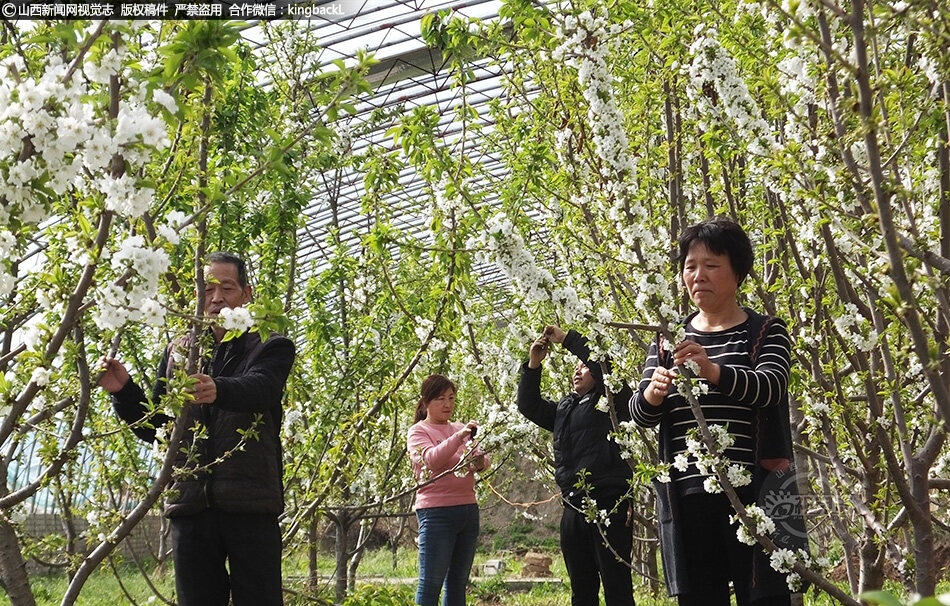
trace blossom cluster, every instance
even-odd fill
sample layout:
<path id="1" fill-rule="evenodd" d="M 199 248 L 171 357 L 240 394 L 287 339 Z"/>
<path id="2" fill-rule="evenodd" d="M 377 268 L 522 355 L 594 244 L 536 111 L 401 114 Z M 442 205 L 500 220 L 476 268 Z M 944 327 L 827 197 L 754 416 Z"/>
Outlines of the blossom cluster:
<path id="1" fill-rule="evenodd" d="M 737 537 L 740 542 L 749 545 L 754 545 L 756 542 L 756 536 L 762 536 L 769 535 L 775 532 L 776 528 L 774 521 L 768 516 L 762 508 L 753 504 L 747 506 L 745 512 L 751 524 L 754 525 L 754 530 L 751 530 L 741 523 L 738 516 L 730 516 L 731 523 L 739 523 L 737 531 Z"/>
<path id="2" fill-rule="evenodd" d="M 642 440 L 637 432 L 637 424 L 633 421 L 619 421 L 618 431 L 612 433 L 608 438 L 618 444 L 622 458 L 626 459 L 630 459 L 634 457 L 638 451 L 639 444 L 642 444 Z M 666 481 L 668 481 L 669 476 L 667 471 L 665 475 Z M 665 481 L 661 478 L 660 481 Z"/>
<path id="3" fill-rule="evenodd" d="M 66 77 L 69 67 L 59 56 L 49 55 L 47 67 L 38 78 L 30 77 L 22 58 L 15 55 L 0 63 L 0 70 L 13 76 L 0 81 L 0 133 L 0 155 L 0 197 L 8 203 L 0 206 L 0 226 L 14 219 L 27 224 L 40 223 L 49 217 L 47 190 L 58 197 L 74 187 L 80 193 L 102 195 L 107 208 L 128 216 L 140 216 L 148 207 L 154 192 L 146 188 L 140 188 L 135 177 L 111 175 L 110 166 L 117 154 L 130 164 L 145 162 L 153 150 L 166 148 L 169 143 L 165 121 L 147 111 L 148 89 L 144 87 L 132 98 L 119 100 L 117 117 L 111 121 L 103 115 L 104 109 L 96 103 L 94 92 L 80 77 Z M 93 82 L 101 82 L 121 73 L 122 55 L 121 51 L 110 51 L 97 63 L 89 59 L 83 68 Z M 163 91 L 155 93 L 157 100 L 167 104 L 169 95 Z"/>
<path id="4" fill-rule="evenodd" d="M 586 493 L 582 498 L 582 502 L 579 510 L 584 513 L 588 521 L 595 523 L 605 528 L 610 525 L 610 513 L 608 510 L 599 508 L 597 502 Z"/>
<path id="5" fill-rule="evenodd" d="M 555 32 L 558 45 L 551 54 L 552 58 L 576 69 L 579 87 L 587 104 L 587 120 L 596 152 L 606 168 L 592 194 L 575 194 L 571 203 L 578 207 L 596 208 L 597 197 L 602 196 L 607 202 L 603 220 L 612 225 L 642 225 L 646 220 L 646 209 L 641 205 L 629 203 L 636 193 L 637 181 L 633 178 L 637 168 L 635 157 L 631 153 L 624 123 L 624 115 L 617 102 L 607 58 L 612 48 L 611 41 L 618 40 L 626 24 L 610 24 L 606 15 L 584 11 L 577 15 L 566 14 Z M 662 255 L 650 260 L 638 259 L 645 247 L 642 239 L 651 237 L 649 233 L 633 228 L 620 230 L 617 257 L 628 263 L 659 261 L 662 267 Z M 556 149 L 563 150 L 570 144 L 571 131 L 564 129 L 555 133 Z M 649 282 L 642 291 L 647 298 L 653 291 Z M 573 163 L 567 161 L 566 166 L 572 167 Z"/>
<path id="6" fill-rule="evenodd" d="M 575 289 L 569 286 L 558 286 L 550 272 L 538 266 L 515 225 L 502 213 L 498 213 L 486 221 L 486 228 L 481 234 L 470 239 L 467 247 L 477 250 L 476 261 L 496 264 L 507 276 L 511 278 L 529 302 L 551 301 L 561 313 L 567 323 L 576 322 L 590 314 L 592 307 L 591 302 L 580 297 Z"/>
<path id="7" fill-rule="evenodd" d="M 690 371 L 691 376 L 684 373 L 678 373 L 674 380 L 680 393 L 687 397 L 693 397 L 697 398 L 703 395 L 708 394 L 710 386 L 708 382 L 702 379 L 698 378 L 699 367 L 697 362 L 690 360 L 684 363 L 684 367 Z"/>
<path id="8" fill-rule="evenodd" d="M 628 141 L 623 125 L 623 115 L 616 102 L 606 59 L 610 48 L 609 41 L 616 38 L 622 26 L 610 26 L 604 16 L 585 11 L 577 15 L 566 15 L 555 33 L 561 42 L 552 53 L 552 58 L 577 69 L 578 80 L 588 106 L 587 115 L 594 128 L 593 140 L 600 156 L 611 168 L 614 175 L 619 178 L 632 175 L 636 168 L 628 149 Z"/>
<path id="9" fill-rule="evenodd" d="M 786 581 L 789 588 L 792 592 L 800 591 L 802 587 L 802 580 L 800 575 L 792 570 L 795 565 L 800 564 L 810 569 L 814 563 L 821 567 L 829 565 L 828 559 L 821 558 L 816 562 L 813 561 L 809 552 L 805 550 L 792 550 L 780 548 L 771 553 L 770 560 L 770 566 L 775 570 L 779 572 L 786 573 Z"/>
<path id="10" fill-rule="evenodd" d="M 861 351 L 867 352 L 873 349 L 877 342 L 877 332 L 871 327 L 866 319 L 859 312 L 857 307 L 851 303 L 845 303 L 843 312 L 834 319 L 835 329 L 845 342 Z"/>
<path id="11" fill-rule="evenodd" d="M 303 439 L 307 424 L 306 419 L 303 413 L 299 408 L 293 407 L 286 410 L 283 417 L 282 432 L 283 439 L 290 443 L 297 442 Z"/>
<path id="12" fill-rule="evenodd" d="M 0 229 L 0 259 L 9 259 L 15 249 L 16 240 L 12 233 L 4 229 Z M 11 292 L 15 284 L 15 277 L 8 271 L 9 263 L 2 263 L 0 266 L 0 298 L 6 297 Z"/>
<path id="13" fill-rule="evenodd" d="M 229 331 L 234 331 L 243 332 L 251 328 L 254 324 L 254 320 L 249 310 L 243 307 L 235 308 L 222 308 L 219 313 L 219 318 L 221 326 Z"/>
<path id="14" fill-rule="evenodd" d="M 692 460 L 700 474 L 705 475 L 704 488 L 708 493 L 721 493 L 723 489 L 717 473 L 717 464 L 721 461 L 718 457 L 713 455 L 699 435 L 698 429 L 693 429 L 687 437 L 687 452 L 678 454 L 674 459 L 673 467 L 684 473 Z M 707 426 L 712 437 L 715 450 L 720 453 L 724 451 L 734 443 L 734 437 L 725 426 L 713 425 Z M 742 465 L 732 463 L 727 466 L 725 470 L 728 481 L 734 487 L 741 487 L 751 484 L 751 472 Z"/>
<path id="15" fill-rule="evenodd" d="M 824 421 L 830 418 L 831 414 L 831 408 L 826 400 L 806 396 L 802 398 L 802 410 L 805 422 L 805 426 L 811 430 L 820 430 Z"/>
<path id="16" fill-rule="evenodd" d="M 156 326 L 161 325 L 165 317 L 165 307 L 158 290 L 160 277 L 168 270 L 170 263 L 167 253 L 160 249 L 155 249 L 148 246 L 142 236 L 134 235 L 123 240 L 111 258 L 111 265 L 116 274 L 122 276 L 117 282 L 106 284 L 97 292 L 98 304 L 94 319 L 101 329 L 116 329 L 129 322 L 143 321 L 150 325 Z"/>
<path id="17" fill-rule="evenodd" d="M 0 151 L 0 296 L 8 296 L 28 274 L 44 272 L 50 263 L 45 255 L 36 256 L 32 263 L 15 263 L 31 244 L 55 238 L 52 234 L 63 214 L 57 201 L 68 199 L 72 213 L 76 200 L 99 202 L 96 211 L 108 211 L 127 218 L 141 217 L 152 207 L 156 191 L 142 183 L 140 167 L 156 152 L 169 146 L 168 127 L 159 112 L 177 112 L 177 104 L 169 92 L 135 84 L 135 75 L 123 65 L 132 62 L 125 47 L 118 45 L 106 53 L 88 53 L 76 69 L 57 53 L 44 57 L 45 65 L 28 67 L 20 54 L 0 59 Z M 168 225 L 156 220 L 156 230 L 162 241 L 153 246 L 137 235 L 120 240 L 114 254 L 107 247 L 98 258 L 83 233 L 68 236 L 56 244 L 65 244 L 64 263 L 82 267 L 109 260 L 117 279 L 111 283 L 99 282 L 95 319 L 100 328 L 117 328 L 130 321 L 144 321 L 157 326 L 165 319 L 164 305 L 157 296 L 159 276 L 168 268 L 168 256 L 158 248 L 165 242 L 175 244 L 180 240 L 181 213 L 171 213 Z M 48 288 L 36 290 L 35 297 L 41 309 L 51 310 L 62 302 L 61 287 L 47 280 Z M 114 78 L 128 85 L 117 98 L 104 94 Z"/>
<path id="18" fill-rule="evenodd" d="M 448 178 L 445 178 L 435 186 L 433 193 L 433 198 L 434 206 L 442 216 L 444 221 L 451 217 L 456 216 L 463 208 L 463 199 L 459 194 L 456 188 Z"/>
<path id="19" fill-rule="evenodd" d="M 748 141 L 749 151 L 758 156 L 765 157 L 771 154 L 777 147 L 771 128 L 763 118 L 744 81 L 740 76 L 734 60 L 719 42 L 715 30 L 704 31 L 702 26 L 689 50 L 693 59 L 686 69 L 691 82 L 687 89 L 687 95 L 703 113 L 716 116 L 721 115 L 731 120 L 738 133 L 737 140 Z M 718 94 L 718 106 L 706 95 L 705 90 L 711 84 Z"/>

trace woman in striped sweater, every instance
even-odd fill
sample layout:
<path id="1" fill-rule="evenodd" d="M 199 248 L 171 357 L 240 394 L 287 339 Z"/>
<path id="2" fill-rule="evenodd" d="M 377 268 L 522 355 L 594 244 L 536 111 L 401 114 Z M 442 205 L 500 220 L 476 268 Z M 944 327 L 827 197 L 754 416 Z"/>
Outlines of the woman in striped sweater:
<path id="1" fill-rule="evenodd" d="M 752 478 L 779 441 L 785 462 L 790 458 L 790 439 L 787 423 L 787 394 L 790 366 L 790 342 L 785 323 L 780 320 L 763 323 L 763 317 L 739 305 L 736 293 L 754 263 L 751 242 L 741 227 L 731 220 L 712 219 L 687 228 L 679 239 L 679 262 L 682 281 L 697 311 L 685 319 L 685 338 L 673 345 L 658 337 L 649 350 L 643 377 L 630 403 L 632 418 L 639 426 L 659 427 L 660 457 L 671 465 L 669 482 L 657 485 L 662 554 L 668 590 L 682 606 L 729 606 L 731 580 L 738 605 L 779 606 L 791 603 L 784 577 L 761 564 L 761 547 L 741 543 L 729 519 L 735 512 L 710 473 L 696 466 L 697 459 L 687 448 L 698 424 L 689 403 L 677 386 L 678 367 L 691 369 L 700 388 L 695 391 L 707 423 L 728 431 L 730 444 L 722 452 L 736 472 L 734 485 L 744 484 L 740 477 Z M 762 422 L 780 425 L 781 440 L 762 440 Z M 748 505 L 757 501 L 752 483 L 736 488 L 740 499 Z M 762 415 L 763 410 L 785 411 L 785 425 L 774 420 L 782 415 Z"/>

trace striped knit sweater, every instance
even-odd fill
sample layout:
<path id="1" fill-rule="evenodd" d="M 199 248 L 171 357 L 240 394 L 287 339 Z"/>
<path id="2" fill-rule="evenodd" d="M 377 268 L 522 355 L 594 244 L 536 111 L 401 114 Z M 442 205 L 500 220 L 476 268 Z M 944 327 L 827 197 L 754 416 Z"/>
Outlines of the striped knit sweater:
<path id="1" fill-rule="evenodd" d="M 772 323 L 762 342 L 755 368 L 750 368 L 750 341 L 759 335 L 748 335 L 749 320 L 723 331 L 705 332 L 696 330 L 688 317 L 686 327 L 686 338 L 703 346 L 710 360 L 721 366 L 720 384 L 714 385 L 703 379 L 699 380 L 708 385 L 708 393 L 699 396 L 701 408 L 708 424 L 725 426 L 733 438 L 733 445 L 723 453 L 732 461 L 741 464 L 751 471 L 754 464 L 754 408 L 774 406 L 779 403 L 787 391 L 790 368 L 790 341 L 785 323 L 779 320 Z M 653 427 L 663 422 L 670 437 L 671 451 L 660 453 L 665 462 L 673 463 L 677 455 L 686 454 L 686 437 L 689 429 L 698 427 L 687 400 L 674 386 L 659 407 L 650 406 L 643 395 L 658 364 L 670 366 L 672 358 L 669 351 L 659 352 L 658 339 L 651 345 L 641 381 L 630 402 L 632 420 L 640 426 Z M 703 493 L 704 478 L 691 461 L 685 471 L 671 468 L 671 477 L 680 495 Z"/>

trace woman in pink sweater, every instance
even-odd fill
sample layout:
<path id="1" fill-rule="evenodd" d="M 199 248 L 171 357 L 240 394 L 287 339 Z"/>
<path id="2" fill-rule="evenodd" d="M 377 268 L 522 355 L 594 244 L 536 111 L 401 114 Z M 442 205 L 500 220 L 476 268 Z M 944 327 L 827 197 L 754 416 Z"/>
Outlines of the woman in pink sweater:
<path id="1" fill-rule="evenodd" d="M 432 374 L 423 381 L 420 399 L 416 407 L 415 422 L 408 430 L 407 445 L 418 487 L 415 503 L 419 532 L 419 579 L 415 603 L 424 606 L 437 606 L 440 592 L 444 587 L 443 606 L 464 606 L 465 592 L 473 562 L 479 530 L 479 513 L 474 490 L 474 473 L 487 469 L 490 460 L 473 441 L 478 425 L 473 419 L 466 424 L 450 421 L 455 407 L 456 385 L 444 375 Z"/>

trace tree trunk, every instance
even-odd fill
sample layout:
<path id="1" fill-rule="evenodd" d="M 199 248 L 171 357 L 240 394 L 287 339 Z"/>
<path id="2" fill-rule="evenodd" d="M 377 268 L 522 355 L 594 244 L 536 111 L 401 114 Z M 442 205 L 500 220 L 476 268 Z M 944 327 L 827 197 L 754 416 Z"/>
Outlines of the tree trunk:
<path id="1" fill-rule="evenodd" d="M 364 519 L 360 525 L 360 530 L 356 546 L 355 552 L 348 560 L 348 588 L 350 592 L 354 592 L 358 567 L 360 563 L 365 550 L 363 547 L 366 539 L 367 529 L 366 521 Z"/>
<path id="2" fill-rule="evenodd" d="M 349 515 L 346 511 L 341 511 L 331 518 L 335 524 L 336 538 L 335 555 L 336 559 L 335 582 L 335 591 L 336 603 L 343 603 L 347 593 L 348 583 L 348 565 L 349 553 L 348 538 L 351 522 Z"/>
<path id="3" fill-rule="evenodd" d="M 921 465 L 920 461 L 915 460 L 908 471 L 908 475 L 917 511 L 907 510 L 911 512 L 910 519 L 913 530 L 913 547 L 915 559 L 915 591 L 923 596 L 935 596 L 937 575 L 935 558 L 933 525 L 931 519 L 931 503 L 929 491 L 928 471 L 929 465 Z"/>
<path id="4" fill-rule="evenodd" d="M 308 529 L 308 586 L 311 591 L 316 590 L 319 581 L 318 572 L 318 516 L 311 517 Z"/>
<path id="5" fill-rule="evenodd" d="M 883 551 L 870 536 L 861 541 L 863 543 L 859 552 L 860 559 L 859 566 L 860 570 L 859 575 L 859 592 L 881 589 L 884 585 L 883 560 Z"/>
<path id="6" fill-rule="evenodd" d="M 36 606 L 36 602 L 31 590 L 25 562 L 22 555 L 18 538 L 15 529 L 4 516 L 0 516 L 0 584 L 9 596 L 12 606 Z"/>

